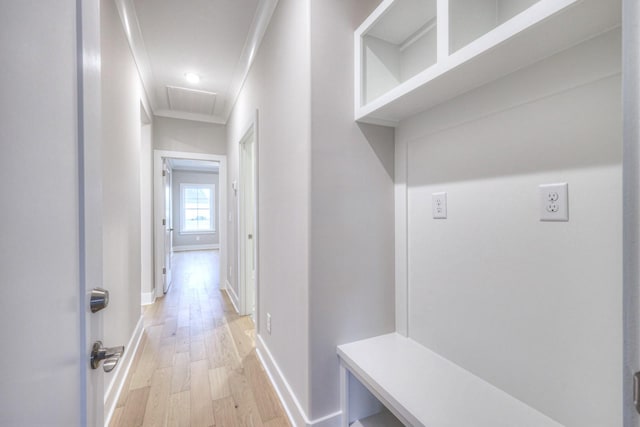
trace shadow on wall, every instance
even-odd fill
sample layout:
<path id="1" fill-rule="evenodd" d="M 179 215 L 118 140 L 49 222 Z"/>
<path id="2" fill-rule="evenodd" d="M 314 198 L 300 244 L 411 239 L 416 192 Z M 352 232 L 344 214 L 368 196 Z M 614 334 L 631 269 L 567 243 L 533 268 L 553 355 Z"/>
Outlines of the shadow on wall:
<path id="1" fill-rule="evenodd" d="M 387 132 L 380 132 L 381 126 L 363 123 L 357 123 L 358 127 L 365 138 L 380 161 L 391 181 L 394 181 L 394 156 L 389 154 L 389 150 L 393 151 L 393 138 L 391 138 L 391 144 Z"/>
<path id="2" fill-rule="evenodd" d="M 576 169 L 619 164 L 621 160 L 621 127 L 618 122 L 620 114 L 612 113 L 611 108 L 619 104 L 620 76 L 613 76 L 596 82 L 543 98 L 527 104 L 505 110 L 411 141 L 408 148 L 409 178 L 411 186 L 449 182 L 468 181 L 498 177 L 533 174 L 549 171 Z"/>

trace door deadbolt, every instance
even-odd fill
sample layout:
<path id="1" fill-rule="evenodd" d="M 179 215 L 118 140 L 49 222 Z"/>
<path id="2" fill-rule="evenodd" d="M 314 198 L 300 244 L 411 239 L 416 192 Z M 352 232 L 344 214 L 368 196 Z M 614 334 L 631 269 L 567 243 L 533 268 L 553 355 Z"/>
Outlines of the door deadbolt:
<path id="1" fill-rule="evenodd" d="M 117 365 L 124 351 L 124 346 L 120 346 L 108 348 L 102 346 L 102 341 L 96 341 L 93 345 L 90 360 L 92 369 L 97 369 L 102 361 L 104 361 L 103 368 L 106 373 L 111 372 Z"/>
<path id="2" fill-rule="evenodd" d="M 107 307 L 109 303 L 109 293 L 107 290 L 100 288 L 95 288 L 91 291 L 90 302 L 90 308 L 92 313 L 97 312 Z"/>

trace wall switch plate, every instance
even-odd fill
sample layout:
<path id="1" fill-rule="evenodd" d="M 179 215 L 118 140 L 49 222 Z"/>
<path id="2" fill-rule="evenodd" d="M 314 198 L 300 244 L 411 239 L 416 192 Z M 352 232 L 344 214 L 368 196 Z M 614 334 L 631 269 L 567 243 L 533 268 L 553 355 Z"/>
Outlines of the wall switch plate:
<path id="1" fill-rule="evenodd" d="M 272 325 L 271 318 L 271 314 L 269 313 L 268 312 L 266 316 L 267 322 L 266 329 L 268 334 L 271 335 L 271 323 Z"/>
<path id="2" fill-rule="evenodd" d="M 440 192 L 438 193 L 432 193 L 432 210 L 434 219 L 447 219 L 447 205 L 446 192 Z"/>
<path id="3" fill-rule="evenodd" d="M 539 185 L 540 197 L 540 221 L 569 221 L 568 202 L 568 183 L 558 183 L 556 184 Z"/>

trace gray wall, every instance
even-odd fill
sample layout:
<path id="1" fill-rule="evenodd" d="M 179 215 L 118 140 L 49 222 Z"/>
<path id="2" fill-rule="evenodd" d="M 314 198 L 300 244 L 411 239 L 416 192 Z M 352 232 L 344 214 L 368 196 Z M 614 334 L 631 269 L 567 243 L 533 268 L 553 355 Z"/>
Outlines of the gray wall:
<path id="1" fill-rule="evenodd" d="M 190 152 L 209 154 L 217 154 L 222 155 L 226 154 L 226 127 L 222 125 L 170 118 L 160 117 L 154 117 L 153 141 L 153 149 L 160 150 Z"/>
<path id="2" fill-rule="evenodd" d="M 310 198 L 310 98 L 309 43 L 309 0 L 280 0 L 276 9 L 250 72 L 228 122 L 228 209 L 233 221 L 229 223 L 228 251 L 230 255 L 228 269 L 230 285 L 237 291 L 237 233 L 237 198 L 231 186 L 233 180 L 238 181 L 238 145 L 244 131 L 259 108 L 260 114 L 258 150 L 259 260 L 259 335 L 269 349 L 304 410 L 308 408 L 309 337 L 308 310 Z M 272 334 L 266 334 L 266 313 L 272 314 Z"/>
<path id="3" fill-rule="evenodd" d="M 619 29 L 402 122 L 396 133 L 399 152 L 405 152 L 402 182 L 408 182 L 408 299 L 408 331 L 412 338 L 567 426 L 619 426 L 622 422 L 622 251 L 620 43 Z M 566 181 L 569 185 L 570 221 L 561 223 L 540 222 L 538 185 Z M 432 220 L 431 193 L 447 191 L 448 220 Z"/>
<path id="4" fill-rule="evenodd" d="M 319 418 L 339 411 L 337 345 L 394 331 L 394 132 L 392 128 L 357 124 L 353 117 L 353 32 L 378 4 L 378 0 L 312 0 L 311 5 L 311 69 L 312 81 L 311 104 L 312 111 L 311 130 L 311 198 L 310 305 L 311 408 L 310 417 Z"/>
<path id="5" fill-rule="evenodd" d="M 139 77 L 114 2 L 102 0 L 102 66 L 103 158 L 103 264 L 104 279 L 102 285 L 110 291 L 109 309 L 104 311 L 104 342 L 108 345 L 125 345 L 131 337 L 141 313 L 141 273 L 140 150 L 141 125 L 140 116 Z M 113 379 L 114 375 L 105 375 L 105 388 Z"/>
<path id="6" fill-rule="evenodd" d="M 229 183 L 238 179 L 238 144 L 257 107 L 259 111 L 258 147 L 259 189 L 259 334 L 288 382 L 307 419 L 330 418 L 339 410 L 338 391 L 338 365 L 335 350 L 337 344 L 391 331 L 394 327 L 393 170 L 393 130 L 374 126 L 358 126 L 353 119 L 353 31 L 379 2 L 375 0 L 325 1 L 280 0 L 258 56 L 232 114 L 228 127 Z M 231 216 L 236 219 L 237 199 L 229 188 Z M 272 335 L 264 329 L 266 313 L 272 313 Z M 234 254 L 237 236 L 230 232 L 229 252 Z M 230 259 L 230 272 L 238 271 L 234 260 Z M 231 286 L 236 289 L 236 274 L 230 275 Z"/>
<path id="7" fill-rule="evenodd" d="M 209 245 L 219 245 L 219 177 L 218 173 L 213 173 L 173 170 L 172 177 L 172 200 L 173 226 L 174 230 L 173 235 L 173 247 L 183 247 Z M 180 190 L 180 183 L 199 184 L 211 184 L 215 185 L 215 233 L 183 234 L 180 233 L 181 216 L 180 201 L 181 197 Z"/>

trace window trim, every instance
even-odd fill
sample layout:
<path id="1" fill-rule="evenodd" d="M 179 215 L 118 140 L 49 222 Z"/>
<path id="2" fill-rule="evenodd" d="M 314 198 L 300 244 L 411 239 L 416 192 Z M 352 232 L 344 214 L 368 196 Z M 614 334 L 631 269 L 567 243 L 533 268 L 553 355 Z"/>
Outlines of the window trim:
<path id="1" fill-rule="evenodd" d="M 180 220 L 180 228 L 179 233 L 182 235 L 215 234 L 216 232 L 216 213 L 215 209 L 216 205 L 215 203 L 216 199 L 216 184 L 191 183 L 185 182 L 180 184 L 180 200 L 179 204 Z M 194 188 L 201 189 L 203 188 L 210 189 L 211 193 L 209 210 L 210 208 L 210 228 L 205 230 L 185 230 L 185 188 Z"/>

